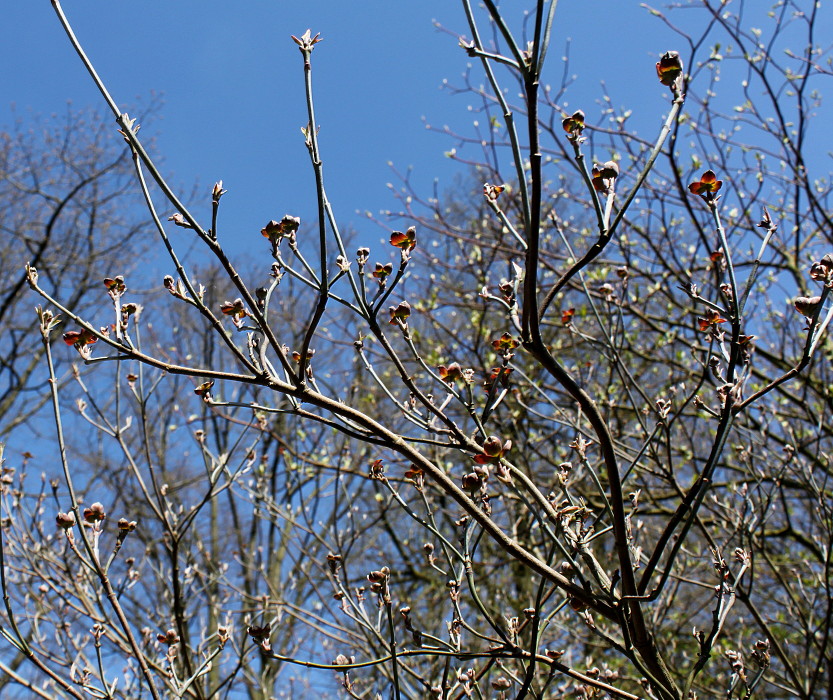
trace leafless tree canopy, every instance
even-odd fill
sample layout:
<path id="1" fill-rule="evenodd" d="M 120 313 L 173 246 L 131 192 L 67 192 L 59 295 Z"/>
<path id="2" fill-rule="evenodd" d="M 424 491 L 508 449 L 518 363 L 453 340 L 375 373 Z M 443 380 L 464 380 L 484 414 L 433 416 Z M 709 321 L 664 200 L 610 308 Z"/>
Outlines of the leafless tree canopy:
<path id="1" fill-rule="evenodd" d="M 403 176 L 387 245 L 354 249 L 328 202 L 312 86 L 319 35 L 296 36 L 309 117 L 303 135 L 316 180 L 317 212 L 266 213 L 257 240 L 270 261 L 233 261 L 223 248 L 222 181 L 210 191 L 211 220 L 199 220 L 166 181 L 139 136 L 137 120 L 119 111 L 54 0 L 57 16 L 120 126 L 110 143 L 71 128 L 61 138 L 93 138 L 97 148 L 78 150 L 3 138 L 4 271 L 29 261 L 24 278 L 5 276 L 1 417 L 6 432 L 26 428 L 36 407 L 50 406 L 57 468 L 9 453 L 2 471 L 2 693 L 12 698 L 253 698 L 337 696 L 359 698 L 833 698 L 832 585 L 833 507 L 829 321 L 833 318 L 830 181 L 817 156 L 827 135 L 814 119 L 830 69 L 818 3 L 691 0 L 655 18 L 675 31 L 678 44 L 657 49 L 655 90 L 666 99 L 650 139 L 602 92 L 596 104 L 568 108 L 570 74 L 555 84 L 546 54 L 560 39 L 556 2 L 541 0 L 524 16 L 508 3 L 461 1 L 470 25 L 458 43 L 472 67 L 452 89 L 467 92 L 478 105 L 477 127 L 445 135 L 469 173 L 450 194 L 420 192 Z M 140 297 L 111 244 L 139 226 L 153 229 L 171 270 L 153 295 Z M 134 228 L 118 213 L 127 163 L 147 209 Z M 181 249 L 199 241 L 209 263 L 185 266 Z M 55 368 L 67 345 L 78 355 L 72 371 Z"/>
<path id="2" fill-rule="evenodd" d="M 114 259 L 123 258 L 126 268 L 132 269 L 131 259 L 141 250 L 139 232 L 148 227 L 135 216 L 124 218 L 124 212 L 129 210 L 130 159 L 112 138 L 111 129 L 99 123 L 102 115 L 87 114 L 68 108 L 65 114 L 47 119 L 33 119 L 25 129 L 22 120 L 11 129 L 0 132 L 0 231 L 3 237 L 0 260 L 3 273 L 0 285 L 0 320 L 3 330 L 0 340 L 0 435 L 7 436 L 14 427 L 25 424 L 47 399 L 41 340 L 31 333 L 32 300 L 22 262 L 30 261 L 43 271 L 43 284 L 53 293 L 60 293 L 69 307 L 79 312 L 85 307 L 90 289 L 100 287 L 100 277 Z"/>

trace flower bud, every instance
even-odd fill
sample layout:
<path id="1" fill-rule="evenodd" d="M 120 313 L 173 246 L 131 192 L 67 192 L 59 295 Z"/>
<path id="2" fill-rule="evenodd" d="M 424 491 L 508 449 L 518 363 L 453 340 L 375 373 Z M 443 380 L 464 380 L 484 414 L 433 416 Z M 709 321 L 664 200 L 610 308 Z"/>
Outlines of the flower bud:
<path id="1" fill-rule="evenodd" d="M 821 296 L 816 296 L 810 297 L 800 296 L 795 299 L 794 306 L 797 311 L 804 316 L 810 318 L 816 314 L 821 304 Z"/>
<path id="2" fill-rule="evenodd" d="M 103 521 L 106 517 L 104 506 L 99 502 L 95 502 L 89 507 L 84 509 L 83 514 L 84 520 L 88 523 L 95 523 Z"/>
<path id="3" fill-rule="evenodd" d="M 57 515 L 56 520 L 58 526 L 63 529 L 66 530 L 70 529 L 75 526 L 76 522 L 76 518 L 74 512 L 71 511 L 67 513 L 63 512 L 59 512 Z"/>

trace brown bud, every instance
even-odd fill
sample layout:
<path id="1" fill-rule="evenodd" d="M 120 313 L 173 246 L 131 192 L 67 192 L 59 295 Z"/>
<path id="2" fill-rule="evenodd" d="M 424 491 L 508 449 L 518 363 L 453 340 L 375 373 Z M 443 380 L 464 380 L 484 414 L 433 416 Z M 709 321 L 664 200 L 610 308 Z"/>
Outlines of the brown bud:
<path id="1" fill-rule="evenodd" d="M 462 478 L 462 486 L 463 490 L 471 492 L 480 489 L 483 483 L 483 481 L 479 475 L 475 473 L 467 473 Z"/>
<path id="2" fill-rule="evenodd" d="M 810 297 L 800 296 L 795 299 L 794 304 L 795 309 L 801 314 L 809 318 L 814 316 L 819 309 L 821 302 L 821 296 L 816 296 Z"/>
<path id="3" fill-rule="evenodd" d="M 656 65 L 657 76 L 662 84 L 674 88 L 677 84 L 683 73 L 683 64 L 677 51 L 669 51 L 661 56 L 660 60 Z"/>
<path id="4" fill-rule="evenodd" d="M 587 605 L 579 599 L 571 596 L 568 600 L 570 607 L 574 610 L 578 612 L 582 612 L 587 609 Z"/>
<path id="5" fill-rule="evenodd" d="M 600 174 L 602 178 L 608 179 L 615 178 L 619 176 L 619 167 L 616 162 L 611 160 L 604 163 L 600 168 Z"/>
<path id="6" fill-rule="evenodd" d="M 485 454 L 491 457 L 500 455 L 503 448 L 502 440 L 496 436 L 490 436 L 483 442 L 483 450 Z"/>
<path id="7" fill-rule="evenodd" d="M 56 518 L 57 525 L 62 529 L 67 530 L 75 526 L 76 522 L 76 518 L 74 512 L 71 511 L 67 513 L 63 512 L 59 512 Z"/>
<path id="8" fill-rule="evenodd" d="M 390 571 L 388 567 L 383 567 L 381 570 L 371 571 L 367 576 L 368 581 L 372 583 L 382 583 L 386 581 L 389 577 Z"/>
<path id="9" fill-rule="evenodd" d="M 604 194 L 608 194 L 612 193 L 615 180 L 619 175 L 619 168 L 617 163 L 611 160 L 599 165 L 594 166 L 591 173 L 594 189 L 600 193 Z"/>
<path id="10" fill-rule="evenodd" d="M 177 643 L 181 640 L 174 629 L 169 629 L 163 634 L 157 634 L 157 640 L 161 643 L 163 643 L 169 646 Z"/>
<path id="11" fill-rule="evenodd" d="M 268 623 L 262 626 L 248 626 L 247 631 L 248 635 L 252 638 L 254 642 L 261 645 L 268 642 L 270 634 L 270 626 Z"/>
<path id="12" fill-rule="evenodd" d="M 564 131 L 568 133 L 573 140 L 581 134 L 585 127 L 585 115 L 582 110 L 578 110 L 570 116 L 563 119 L 562 124 Z"/>
<path id="13" fill-rule="evenodd" d="M 833 274 L 833 256 L 827 254 L 819 261 L 813 263 L 810 269 L 810 277 L 815 280 L 828 282 Z"/>
<path id="14" fill-rule="evenodd" d="M 168 216 L 168 221 L 171 221 L 177 226 L 189 229 L 193 227 L 185 218 L 181 213 L 176 213 L 169 217 Z"/>
<path id="15" fill-rule="evenodd" d="M 84 520 L 88 523 L 95 523 L 103 521 L 106 517 L 106 515 L 103 504 L 96 502 L 89 507 L 84 509 L 83 514 Z"/>

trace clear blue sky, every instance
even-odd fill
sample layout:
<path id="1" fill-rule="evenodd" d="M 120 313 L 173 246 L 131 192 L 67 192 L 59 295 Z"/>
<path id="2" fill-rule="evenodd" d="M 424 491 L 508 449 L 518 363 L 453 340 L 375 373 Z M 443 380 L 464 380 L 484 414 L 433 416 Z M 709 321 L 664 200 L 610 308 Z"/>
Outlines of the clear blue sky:
<path id="1" fill-rule="evenodd" d="M 65 0 L 64 9 L 116 100 L 128 111 L 157 92 L 165 100 L 157 118 L 141 134 L 154 137 L 174 182 L 186 191 L 199 183 L 207 200 L 211 184 L 222 177 L 229 193 L 224 200 L 220 231 L 230 236 L 255 235 L 266 221 L 291 212 L 309 221 L 314 213 L 312 176 L 299 128 L 306 122 L 300 54 L 289 36 L 310 28 L 325 38 L 313 54 L 318 119 L 329 195 L 342 222 L 352 222 L 376 236 L 381 234 L 355 214 L 356 210 L 377 212 L 395 205 L 385 184 L 393 179 L 388 160 L 401 169 L 414 166 L 415 181 L 428 191 L 435 176 L 443 189 L 462 168 L 442 156 L 453 145 L 447 137 L 426 131 L 422 118 L 435 125 L 449 124 L 461 132 L 470 132 L 469 96 L 453 96 L 440 88 L 444 79 L 457 84 L 469 61 L 453 36 L 436 30 L 433 19 L 456 33 L 468 34 L 461 8 L 453 0 L 345 2 L 338 0 L 220 2 L 216 0 L 147 1 L 140 3 Z M 674 43 L 669 30 L 640 7 L 638 0 L 561 0 L 549 66 L 549 81 L 560 81 L 564 43 L 571 37 L 571 72 L 578 75 L 569 103 L 592 113 L 604 79 L 618 104 L 645 110 L 652 134 L 664 107 L 652 70 L 657 55 Z M 103 105 L 62 31 L 48 0 L 20 0 L 4 4 L 0 26 L 0 126 L 10 123 L 13 103 L 18 117 L 63 111 L 68 100 L 76 107 Z M 522 3 L 505 3 L 513 14 Z"/>

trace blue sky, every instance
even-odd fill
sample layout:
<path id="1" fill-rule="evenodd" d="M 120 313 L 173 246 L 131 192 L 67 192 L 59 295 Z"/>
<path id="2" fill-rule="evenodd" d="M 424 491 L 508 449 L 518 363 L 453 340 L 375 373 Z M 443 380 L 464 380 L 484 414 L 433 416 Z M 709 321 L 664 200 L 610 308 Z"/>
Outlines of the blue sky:
<path id="1" fill-rule="evenodd" d="M 344 3 L 340 0 L 220 2 L 216 0 L 128 3 L 67 0 L 63 6 L 82 42 L 117 101 L 129 112 L 160 94 L 164 104 L 141 135 L 154 138 L 173 182 L 187 192 L 197 185 L 205 194 L 206 215 L 211 184 L 221 178 L 229 192 L 222 202 L 221 235 L 251 241 L 265 222 L 291 212 L 309 220 L 314 213 L 312 173 L 299 129 L 306 122 L 301 57 L 290 37 L 309 28 L 325 37 L 313 55 L 317 111 L 328 192 L 340 219 L 378 237 L 381 233 L 354 212 L 377 211 L 395 206 L 386 184 L 394 179 L 387 162 L 402 170 L 413 165 L 415 182 L 427 193 L 435 176 L 444 190 L 463 169 L 442 155 L 455 144 L 448 138 L 426 130 L 425 122 L 471 133 L 470 98 L 441 89 L 444 80 L 457 84 L 469 61 L 451 34 L 436 30 L 434 19 L 455 34 L 468 32 L 460 5 L 449 0 Z M 571 72 L 578 75 L 569 102 L 592 113 L 602 79 L 619 103 L 645 110 L 652 134 L 664 106 L 652 71 L 656 56 L 674 43 L 670 31 L 645 11 L 637 0 L 561 1 L 550 59 L 549 80 L 560 81 L 565 42 L 571 38 Z M 0 35 L 0 58 L 4 66 L 0 106 L 0 126 L 11 122 L 13 103 L 18 118 L 64 111 L 69 100 L 75 108 L 103 105 L 64 35 L 48 0 L 28 0 L 6 4 Z"/>

